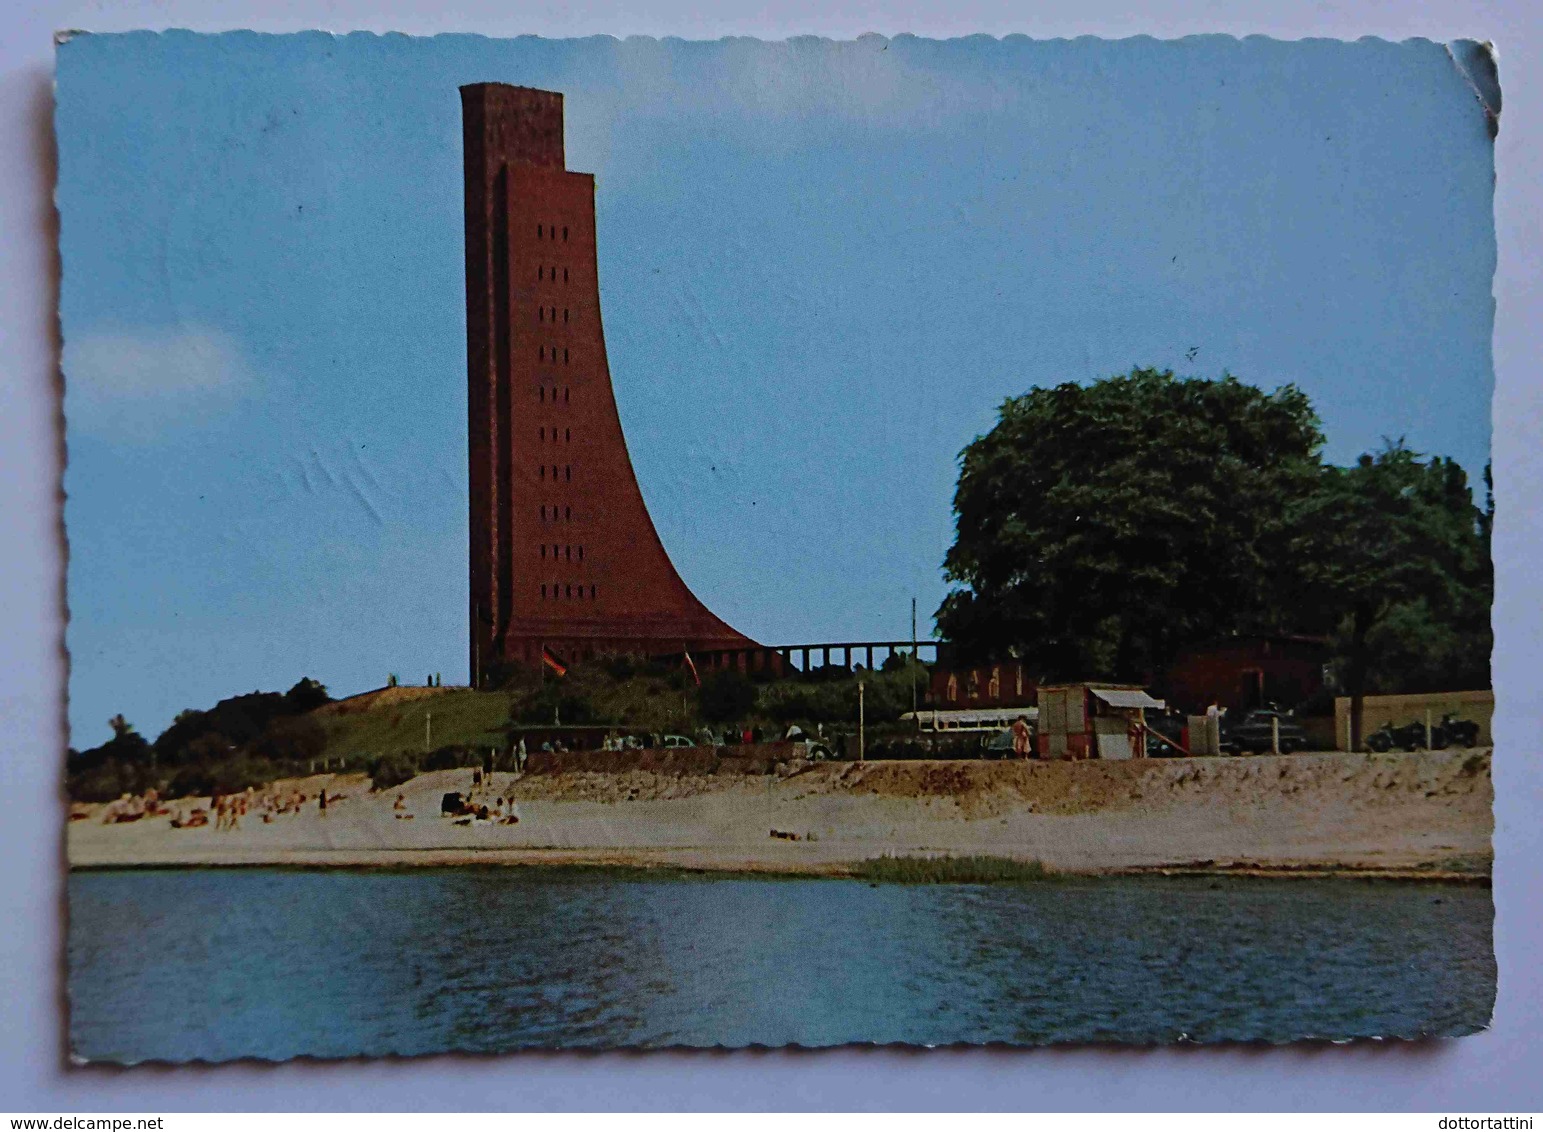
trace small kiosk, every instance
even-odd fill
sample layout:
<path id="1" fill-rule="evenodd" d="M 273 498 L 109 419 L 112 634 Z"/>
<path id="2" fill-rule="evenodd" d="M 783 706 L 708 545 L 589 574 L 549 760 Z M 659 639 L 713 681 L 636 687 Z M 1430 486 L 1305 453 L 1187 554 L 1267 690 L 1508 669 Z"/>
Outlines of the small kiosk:
<path id="1" fill-rule="evenodd" d="M 1164 702 L 1153 698 L 1140 686 L 1100 683 L 1079 683 L 1063 685 L 1041 686 L 1038 690 L 1038 727 L 1037 754 L 1040 759 L 1123 759 L 1144 758 L 1146 753 L 1144 712 L 1147 708 L 1164 709 Z"/>

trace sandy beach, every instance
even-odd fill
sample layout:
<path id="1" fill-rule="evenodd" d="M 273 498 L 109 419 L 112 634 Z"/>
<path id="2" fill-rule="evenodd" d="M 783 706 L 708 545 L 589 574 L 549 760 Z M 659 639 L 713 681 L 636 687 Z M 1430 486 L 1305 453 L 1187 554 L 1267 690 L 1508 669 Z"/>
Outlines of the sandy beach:
<path id="1" fill-rule="evenodd" d="M 858 862 L 887 854 L 1005 857 L 1068 872 L 1225 871 L 1473 878 L 1489 875 L 1492 825 L 1488 750 L 1383 754 L 1324 754 L 1119 762 L 897 762 L 785 764 L 772 774 L 674 773 L 640 770 L 497 774 L 478 799 L 516 798 L 520 823 L 457 822 L 439 813 L 444 792 L 472 790 L 471 769 L 427 773 L 395 789 L 373 792 L 363 776 L 317 776 L 284 784 L 313 797 L 302 812 L 263 820 L 250 813 L 236 830 L 174 829 L 166 816 L 106 825 L 103 807 L 77 807 L 68 829 L 68 860 L 73 868 L 141 866 L 348 866 L 576 864 L 840 875 Z M 313 796 L 325 783 L 330 804 L 323 814 Z"/>

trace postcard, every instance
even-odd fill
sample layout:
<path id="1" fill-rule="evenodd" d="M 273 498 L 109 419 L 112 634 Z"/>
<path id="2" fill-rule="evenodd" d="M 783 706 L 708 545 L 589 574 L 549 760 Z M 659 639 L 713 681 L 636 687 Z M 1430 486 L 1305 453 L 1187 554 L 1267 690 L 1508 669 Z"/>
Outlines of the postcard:
<path id="1" fill-rule="evenodd" d="M 69 1035 L 77 1062 L 178 1062 L 595 1048 L 1205 1042 L 1460 1036 L 1487 1027 L 1497 991 L 1492 937 L 1490 433 L 1494 155 L 1501 103 L 1492 52 L 1483 43 L 878 37 L 776 41 L 63 33 L 56 55 L 70 669 L 67 789 Z"/>

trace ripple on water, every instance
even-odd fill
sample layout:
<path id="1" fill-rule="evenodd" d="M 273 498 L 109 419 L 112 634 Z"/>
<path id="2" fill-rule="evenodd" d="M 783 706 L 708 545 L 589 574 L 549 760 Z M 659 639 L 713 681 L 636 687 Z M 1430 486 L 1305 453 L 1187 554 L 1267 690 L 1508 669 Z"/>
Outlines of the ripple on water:
<path id="1" fill-rule="evenodd" d="M 69 879 L 71 1044 L 82 1058 L 120 1061 L 354 1056 L 549 1047 L 696 1045 L 1113 1041 L 1268 1040 L 1468 1033 L 1487 1025 L 1495 995 L 1491 892 L 1479 886 L 1328 880 L 1126 878 L 1002 886 L 870 885 L 856 881 L 619 877 L 606 872 L 523 869 L 497 870 L 343 871 L 185 870 L 76 873 Z"/>

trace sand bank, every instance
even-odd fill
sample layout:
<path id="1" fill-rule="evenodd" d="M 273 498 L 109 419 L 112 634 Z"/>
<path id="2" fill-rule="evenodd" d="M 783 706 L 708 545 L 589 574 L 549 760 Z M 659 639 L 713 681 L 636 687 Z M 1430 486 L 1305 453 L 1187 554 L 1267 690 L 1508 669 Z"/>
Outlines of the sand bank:
<path id="1" fill-rule="evenodd" d="M 1128 762 L 885 762 L 796 765 L 765 775 L 640 770 L 497 774 L 480 799 L 516 798 L 521 822 L 456 824 L 438 813 L 444 792 L 471 790 L 472 770 L 427 773 L 396 789 L 372 793 L 362 776 L 320 776 L 295 783 L 313 796 L 323 781 L 343 799 L 264 822 L 249 814 L 237 830 L 173 829 L 166 817 L 103 825 L 100 807 L 85 807 L 67 830 L 71 867 L 238 865 L 375 866 L 490 864 L 569 864 L 839 874 L 863 860 L 886 854 L 1007 857 L 1070 872 L 1192 871 L 1466 877 L 1488 875 L 1492 826 L 1489 751 L 1375 754 L 1338 753 Z"/>

